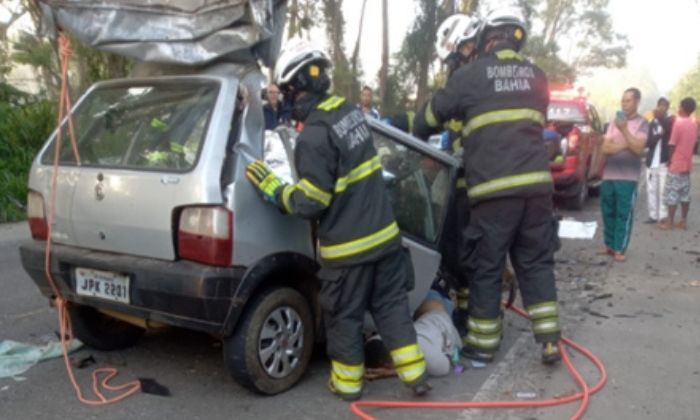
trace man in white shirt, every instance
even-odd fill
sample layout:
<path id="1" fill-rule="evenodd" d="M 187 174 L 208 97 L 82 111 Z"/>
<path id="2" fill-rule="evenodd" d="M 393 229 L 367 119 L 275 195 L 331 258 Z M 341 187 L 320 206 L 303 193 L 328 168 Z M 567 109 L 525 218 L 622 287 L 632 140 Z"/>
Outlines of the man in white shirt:
<path id="1" fill-rule="evenodd" d="M 649 131 L 647 139 L 647 146 L 648 150 L 646 160 L 647 171 L 646 176 L 648 207 L 648 212 L 649 218 L 645 223 L 650 224 L 659 222 L 667 217 L 667 209 L 663 202 L 664 187 L 668 170 L 667 166 L 669 158 L 669 141 L 674 118 L 668 116 L 669 102 L 666 98 L 662 97 L 657 102 L 657 106 L 654 111 L 654 118 L 649 125 Z"/>

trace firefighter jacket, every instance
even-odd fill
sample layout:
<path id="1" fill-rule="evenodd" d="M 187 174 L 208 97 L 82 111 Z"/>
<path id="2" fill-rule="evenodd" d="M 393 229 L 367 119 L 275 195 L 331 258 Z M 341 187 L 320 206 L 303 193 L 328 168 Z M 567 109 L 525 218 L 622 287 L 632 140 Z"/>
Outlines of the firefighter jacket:
<path id="1" fill-rule="evenodd" d="M 424 137 L 451 119 L 463 120 L 462 135 L 463 156 L 468 195 L 472 205 L 484 200 L 500 197 L 528 197 L 552 192 L 552 181 L 542 137 L 542 131 L 549 99 L 547 80 L 542 70 L 528 61 L 511 49 L 503 48 L 480 58 L 456 71 L 449 80 L 445 88 L 438 91 L 424 109 L 416 116 L 415 131 L 417 136 Z"/>
<path id="2" fill-rule="evenodd" d="M 325 267 L 339 267 L 372 262 L 400 248 L 401 237 L 383 181 L 381 160 L 375 149 L 371 132 L 362 112 L 339 96 L 325 96 L 307 99 L 312 107 L 304 122 L 304 130 L 300 133 L 295 150 L 295 165 L 300 179 L 296 184 L 287 186 L 282 191 L 281 200 L 284 211 L 309 219 L 318 219 L 318 234 L 320 257 Z"/>

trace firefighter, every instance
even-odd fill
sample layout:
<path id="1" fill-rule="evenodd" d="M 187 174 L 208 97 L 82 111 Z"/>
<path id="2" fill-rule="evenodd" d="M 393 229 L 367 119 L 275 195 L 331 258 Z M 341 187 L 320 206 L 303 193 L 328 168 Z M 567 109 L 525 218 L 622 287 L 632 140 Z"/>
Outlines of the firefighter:
<path id="1" fill-rule="evenodd" d="M 388 348 L 400 379 L 418 395 L 424 395 L 430 388 L 426 381 L 426 363 L 417 342 L 408 304 L 407 291 L 413 287 L 413 274 L 410 257 L 401 244 L 401 235 L 393 214 L 382 176 L 382 165 L 374 146 L 371 131 L 361 111 L 341 97 L 328 94 L 330 80 L 327 71 L 331 64 L 326 53 L 303 40 L 294 40 L 281 54 L 275 68 L 276 82 L 286 97 L 293 100 L 293 118 L 304 123 L 304 128 L 298 136 L 294 159 L 300 181 L 293 185 L 286 185 L 261 162 L 257 161 L 248 166 L 246 175 L 267 201 L 275 205 L 284 213 L 317 221 L 319 252 L 322 268 L 319 274 L 322 284 L 319 299 L 324 312 L 328 353 L 331 359 L 330 391 L 349 401 L 360 398 L 363 386 L 364 358 L 362 331 L 365 311 L 369 310 Z"/>
<path id="2" fill-rule="evenodd" d="M 439 90 L 416 117 L 415 130 L 422 137 L 452 118 L 463 120 L 462 140 L 465 175 L 470 206 L 470 219 L 464 239 L 473 254 L 474 272 L 470 287 L 468 325 L 468 333 L 464 341 L 463 356 L 485 362 L 492 361 L 502 338 L 502 317 L 500 307 L 502 273 L 509 254 L 519 282 L 522 298 L 531 319 L 536 341 L 543 344 L 542 359 L 546 364 L 560 360 L 558 344 L 560 329 L 553 269 L 553 254 L 557 241 L 552 214 L 552 182 L 545 150 L 542 143 L 542 132 L 549 98 L 546 77 L 541 69 L 524 59 L 519 53 L 526 40 L 526 32 L 521 10 L 508 7 L 492 10 L 482 23 L 477 44 L 477 60 L 458 69 L 443 89 Z"/>
<path id="3" fill-rule="evenodd" d="M 469 220 L 469 209 L 463 170 L 459 170 L 455 191 L 455 195 L 452 200 L 445 222 L 444 237 L 441 243 L 441 253 L 442 257 L 440 270 L 438 276 L 457 290 L 457 310 L 453 312 L 453 319 L 458 330 L 463 337 L 467 334 L 467 326 L 470 267 L 466 258 L 466 250 L 463 241 L 464 233 Z M 480 22 L 478 18 L 462 14 L 454 14 L 446 19 L 440 26 L 436 34 L 436 52 L 447 68 L 449 80 L 456 70 L 475 59 L 476 43 Z M 461 159 L 462 154 L 461 137 L 462 123 L 461 119 L 452 119 L 444 125 L 443 136 L 447 136 L 446 151 Z"/>

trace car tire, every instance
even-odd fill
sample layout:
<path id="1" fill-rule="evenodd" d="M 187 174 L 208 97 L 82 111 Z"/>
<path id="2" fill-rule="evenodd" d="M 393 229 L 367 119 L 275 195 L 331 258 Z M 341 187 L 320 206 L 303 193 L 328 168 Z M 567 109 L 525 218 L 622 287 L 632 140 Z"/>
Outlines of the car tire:
<path id="1" fill-rule="evenodd" d="M 591 197 L 599 197 L 600 193 L 600 185 L 596 186 L 592 186 L 588 187 L 588 196 Z"/>
<path id="2" fill-rule="evenodd" d="M 145 331 L 144 329 L 129 323 L 114 318 L 88 306 L 73 303 L 68 306 L 68 312 L 72 327 L 73 335 L 88 346 L 98 350 L 108 351 L 122 349 L 133 346 L 141 337 Z"/>
<path id="3" fill-rule="evenodd" d="M 585 183 L 580 183 L 577 188 L 576 195 L 566 198 L 565 203 L 566 208 L 570 210 L 582 210 L 585 204 L 587 196 L 588 189 Z"/>
<path id="4" fill-rule="evenodd" d="M 312 313 L 307 300 L 296 290 L 285 286 L 267 290 L 257 295 L 250 303 L 238 324 L 233 335 L 224 339 L 223 351 L 226 368 L 234 379 L 243 386 L 255 392 L 268 395 L 274 395 L 288 390 L 298 382 L 306 371 L 312 354 L 314 343 L 314 327 Z"/>

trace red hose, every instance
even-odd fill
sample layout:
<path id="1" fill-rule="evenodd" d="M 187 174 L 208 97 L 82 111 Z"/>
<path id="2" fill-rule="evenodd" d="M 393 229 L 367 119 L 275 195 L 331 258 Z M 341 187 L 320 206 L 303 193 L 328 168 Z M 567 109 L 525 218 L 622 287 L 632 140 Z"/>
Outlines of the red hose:
<path id="1" fill-rule="evenodd" d="M 486 409 L 503 408 L 507 409 L 522 408 L 533 408 L 550 407 L 568 404 L 575 401 L 581 400 L 579 407 L 571 419 L 576 420 L 580 419 L 586 411 L 590 396 L 601 390 L 607 381 L 607 373 L 603 364 L 600 359 L 584 347 L 563 336 L 560 343 L 563 362 L 576 382 L 581 387 L 582 391 L 564 398 L 528 401 L 517 401 L 513 400 L 497 401 L 420 401 L 357 401 L 351 404 L 351 411 L 360 418 L 366 420 L 376 420 L 372 416 L 364 412 L 362 408 L 370 407 L 424 409 Z M 570 347 L 586 357 L 596 366 L 600 373 L 600 380 L 591 389 L 571 361 L 567 350 L 563 344 Z M 514 306 L 510 308 L 520 315 L 527 318 L 527 314 L 520 308 Z"/>

